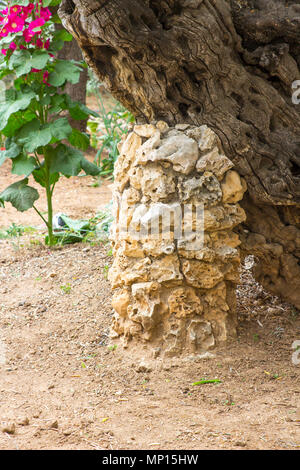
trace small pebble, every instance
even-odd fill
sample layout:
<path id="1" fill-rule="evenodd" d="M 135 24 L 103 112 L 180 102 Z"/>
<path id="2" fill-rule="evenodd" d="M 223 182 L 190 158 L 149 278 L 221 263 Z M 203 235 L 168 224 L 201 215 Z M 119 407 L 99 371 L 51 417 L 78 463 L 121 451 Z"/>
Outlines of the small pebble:
<path id="1" fill-rule="evenodd" d="M 29 425 L 29 418 L 27 417 L 23 418 L 20 418 L 17 423 L 18 425 L 25 426 Z"/>
<path id="2" fill-rule="evenodd" d="M 10 423 L 12 424 L 9 424 L 2 428 L 2 432 L 4 433 L 11 434 L 11 435 L 15 434 L 15 432 L 16 428 L 14 423 Z"/>
<path id="3" fill-rule="evenodd" d="M 242 441 L 236 441 L 234 445 L 237 446 L 241 447 L 245 447 L 246 445 L 246 443 Z"/>

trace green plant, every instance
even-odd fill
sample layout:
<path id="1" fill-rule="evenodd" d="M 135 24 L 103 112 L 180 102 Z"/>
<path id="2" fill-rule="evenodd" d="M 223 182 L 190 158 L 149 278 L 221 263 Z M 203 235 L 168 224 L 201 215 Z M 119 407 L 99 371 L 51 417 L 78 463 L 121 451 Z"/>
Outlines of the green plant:
<path id="1" fill-rule="evenodd" d="M 45 241 L 51 246 L 58 242 L 53 232 L 53 191 L 61 175 L 68 177 L 75 176 L 82 172 L 95 176 L 100 173 L 99 168 L 84 157 L 82 151 L 89 147 L 89 136 L 71 127 L 65 113 L 77 120 L 85 120 L 91 115 L 95 116 L 99 115 L 78 102 L 72 101 L 68 95 L 63 92 L 67 82 L 74 84 L 78 82 L 84 64 L 75 61 L 59 60 L 56 55 L 66 41 L 72 40 L 72 36 L 63 29 L 58 30 L 54 29 L 54 23 L 59 21 L 47 7 L 57 5 L 57 0 L 43 0 L 32 3 L 28 0 L 19 0 L 17 6 L 8 1 L 8 7 L 1 12 L 0 45 L 3 54 L 0 64 L 0 79 L 12 75 L 12 87 L 5 91 L 5 98 L 0 104 L 0 133 L 5 142 L 5 150 L 0 150 L 0 165 L 8 158 L 12 160 L 12 172 L 24 178 L 13 184 L 0 193 L 0 206 L 9 201 L 17 210 L 22 212 L 32 208 L 36 211 L 47 226 L 48 234 Z M 35 203 L 39 196 L 38 190 L 28 185 L 30 176 L 46 191 L 47 205 L 47 214 L 46 218 L 37 208 Z"/>
<path id="2" fill-rule="evenodd" d="M 11 226 L 4 230 L 0 230 L 0 239 L 2 239 L 13 238 L 21 236 L 25 231 L 25 227 L 21 226 L 22 225 L 17 225 L 14 223 L 12 223 Z"/>
<path id="3" fill-rule="evenodd" d="M 103 274 L 105 279 L 109 278 L 108 277 L 109 267 L 110 266 L 106 264 L 103 268 Z"/>
<path id="4" fill-rule="evenodd" d="M 70 294 L 71 290 L 71 286 L 70 283 L 65 284 L 67 285 L 61 285 L 60 288 L 64 294 Z"/>
<path id="5" fill-rule="evenodd" d="M 110 204 L 107 208 L 99 212 L 93 217 L 87 220 L 79 219 L 81 220 L 75 220 L 61 213 L 59 217 L 64 224 L 60 229 L 54 231 L 57 244 L 63 245 L 80 242 L 85 242 L 92 243 L 96 241 L 107 242 L 110 226 L 113 220 Z"/>
<path id="6" fill-rule="evenodd" d="M 134 122 L 134 116 L 119 103 L 117 102 L 112 110 L 106 111 L 101 94 L 99 90 L 99 82 L 96 82 L 93 89 L 93 93 L 97 101 L 98 107 L 98 111 L 100 116 L 98 119 L 88 121 L 88 125 L 91 135 L 91 142 L 94 147 L 98 149 L 94 161 L 100 169 L 99 175 L 103 177 L 111 177 L 114 169 L 114 165 L 119 155 L 118 145 L 121 140 L 123 135 L 128 133 L 129 125 Z M 108 154 L 107 157 L 103 158 L 104 151 Z"/>
<path id="7" fill-rule="evenodd" d="M 193 383 L 192 385 L 195 386 L 199 385 L 208 384 L 221 383 L 221 380 L 217 379 L 200 379 L 202 380 Z"/>

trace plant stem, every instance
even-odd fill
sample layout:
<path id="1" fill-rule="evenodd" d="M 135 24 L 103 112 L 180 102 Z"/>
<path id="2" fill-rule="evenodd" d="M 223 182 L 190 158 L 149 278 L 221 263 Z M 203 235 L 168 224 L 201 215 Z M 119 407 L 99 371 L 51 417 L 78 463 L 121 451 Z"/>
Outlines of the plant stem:
<path id="1" fill-rule="evenodd" d="M 47 200 L 47 204 L 48 220 L 47 225 L 49 241 L 49 245 L 52 246 L 55 244 L 53 232 L 53 216 L 52 195 L 50 177 L 49 159 L 47 154 L 47 150 L 48 149 L 44 148 L 45 173 L 45 185 Z"/>
<path id="2" fill-rule="evenodd" d="M 48 227 L 48 223 L 46 219 L 45 219 L 41 213 L 36 207 L 37 206 L 33 205 L 33 208 L 41 218 L 43 220 L 47 227 Z"/>

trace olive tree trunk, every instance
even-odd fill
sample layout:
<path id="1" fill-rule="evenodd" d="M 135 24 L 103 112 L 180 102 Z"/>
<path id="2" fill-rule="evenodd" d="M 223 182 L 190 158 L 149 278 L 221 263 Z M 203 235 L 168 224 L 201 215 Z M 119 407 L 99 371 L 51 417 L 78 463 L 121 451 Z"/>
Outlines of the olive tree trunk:
<path id="1" fill-rule="evenodd" d="M 255 277 L 264 287 L 300 308 L 300 107 L 292 96 L 300 76 L 300 4 L 294 0 L 184 0 L 64 0 L 60 6 L 59 13 L 64 26 L 73 34 L 83 52 L 85 60 L 115 97 L 134 114 L 139 124 L 163 121 L 172 126 L 183 123 L 198 127 L 205 125 L 219 137 L 225 156 L 234 164 L 234 169 L 246 182 L 248 189 L 241 204 L 248 216 L 239 229 L 243 253 L 256 255 Z"/>

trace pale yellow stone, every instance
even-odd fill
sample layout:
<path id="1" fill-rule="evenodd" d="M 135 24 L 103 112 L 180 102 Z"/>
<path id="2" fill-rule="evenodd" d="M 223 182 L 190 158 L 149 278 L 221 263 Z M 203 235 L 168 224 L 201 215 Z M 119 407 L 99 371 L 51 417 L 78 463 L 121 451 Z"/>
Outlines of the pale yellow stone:
<path id="1" fill-rule="evenodd" d="M 188 137 L 185 134 L 181 133 L 178 135 L 169 135 L 161 141 L 161 145 L 157 148 L 151 151 L 145 157 L 144 161 L 161 162 L 167 162 L 172 164 L 175 171 L 185 174 L 189 174 L 194 168 L 199 155 L 197 143 L 192 139 Z"/>
<path id="2" fill-rule="evenodd" d="M 144 170 L 143 175 L 141 179 L 141 188 L 142 192 L 145 197 L 144 199 L 149 199 L 153 202 L 157 202 L 165 199 L 176 190 L 174 176 L 168 173 L 160 167 L 146 167 Z"/>
<path id="3" fill-rule="evenodd" d="M 151 256 L 158 257 L 164 255 L 169 255 L 175 252 L 175 244 L 171 241 L 175 234 L 171 233 L 168 238 L 168 239 L 164 240 L 160 239 L 156 239 L 156 238 L 152 240 L 148 238 L 143 243 L 143 249 L 145 253 L 147 256 Z"/>
<path id="4" fill-rule="evenodd" d="M 233 170 L 229 170 L 226 174 L 224 179 L 221 185 L 223 196 L 223 202 L 233 204 L 231 203 L 236 203 L 241 200 L 242 200 L 246 189 L 245 185 L 242 184 L 241 179 L 238 173 Z"/>
<path id="5" fill-rule="evenodd" d="M 156 124 L 157 129 L 162 133 L 160 134 L 164 134 L 169 128 L 169 126 L 166 122 L 162 121 L 158 121 Z"/>
<path id="6" fill-rule="evenodd" d="M 147 140 L 143 144 L 138 150 L 136 154 L 137 155 L 137 159 L 136 163 L 139 164 L 145 165 L 149 160 L 149 155 L 154 149 L 158 148 L 161 142 L 161 135 L 159 130 L 155 130 L 157 131 L 152 135 L 152 137 Z"/>
<path id="7" fill-rule="evenodd" d="M 223 274 L 220 270 L 218 266 L 213 264 L 207 263 L 200 261 L 190 260 L 186 260 L 182 262 L 182 271 L 188 284 L 194 287 L 201 288 L 209 289 L 213 287 L 223 279 Z"/>
<path id="8" fill-rule="evenodd" d="M 215 132 L 206 125 L 204 125 L 199 127 L 195 127 L 186 131 L 186 134 L 197 141 L 201 153 L 206 153 L 211 150 L 215 147 L 220 145 L 219 139 Z"/>
<path id="9" fill-rule="evenodd" d="M 177 255 L 171 254 L 173 255 L 167 255 L 158 260 L 154 260 L 151 265 L 150 270 L 150 274 L 151 280 L 156 281 L 160 283 L 166 283 L 171 284 L 175 282 L 182 281 L 183 277 L 180 271 L 180 265 L 179 260 Z"/>
<path id="10" fill-rule="evenodd" d="M 115 255 L 117 251 L 122 255 L 127 257 L 138 258 L 143 258 L 144 256 L 144 250 L 141 244 L 136 240 L 131 239 L 127 240 L 122 240 L 117 242 L 115 246 L 113 251 L 114 255 Z"/>
<path id="11" fill-rule="evenodd" d="M 204 215 L 204 230 L 209 232 L 214 231 L 222 230 L 231 229 L 238 225 L 246 220 L 246 215 L 244 210 L 237 204 L 232 205 L 228 204 L 223 205 L 225 206 L 216 206 L 205 210 Z"/>
<path id="12" fill-rule="evenodd" d="M 222 200 L 222 193 L 220 185 L 217 179 L 212 172 L 206 170 L 202 176 L 179 180 L 179 193 L 180 197 L 183 202 L 203 203 L 205 207 L 206 206 L 211 206 L 216 204 Z"/>
<path id="13" fill-rule="evenodd" d="M 196 294 L 193 288 L 188 287 L 186 288 L 178 288 L 172 291 L 172 292 L 168 299 L 169 312 L 172 316 L 173 314 L 178 318 L 186 317 L 190 315 L 199 315 L 202 313 L 203 309 L 200 298 Z"/>
<path id="14" fill-rule="evenodd" d="M 208 153 L 200 157 L 196 165 L 197 172 L 201 172 L 210 171 L 215 175 L 219 181 L 223 178 L 224 174 L 234 166 L 232 162 L 224 155 L 220 153 L 218 147 L 216 147 Z"/>
<path id="15" fill-rule="evenodd" d="M 130 296 L 129 291 L 125 290 L 121 292 L 114 294 L 114 295 L 112 299 L 112 306 L 114 310 L 118 313 L 118 315 L 125 318 L 127 315 L 127 310 L 130 303 Z"/>
<path id="16" fill-rule="evenodd" d="M 137 190 L 140 190 L 141 188 L 141 181 L 144 173 L 143 172 L 143 168 L 139 166 L 132 166 L 129 171 L 130 185 Z"/>
<path id="17" fill-rule="evenodd" d="M 127 188 L 123 193 L 123 197 L 126 201 L 128 205 L 133 205 L 137 203 L 141 200 L 141 195 L 139 191 L 133 188 Z"/>
<path id="18" fill-rule="evenodd" d="M 134 133 L 130 133 L 124 142 L 121 149 L 121 154 L 117 160 L 115 164 L 115 169 L 114 173 L 115 177 L 115 183 L 118 190 L 122 192 L 126 185 L 129 181 L 129 176 L 128 171 L 135 161 L 136 155 L 137 150 L 141 147 L 142 143 L 141 137 Z"/>
<path id="19" fill-rule="evenodd" d="M 157 130 L 155 126 L 151 124 L 145 124 L 143 125 L 135 125 L 134 128 L 134 132 L 139 135 L 139 136 L 148 138 L 152 137 Z"/>

